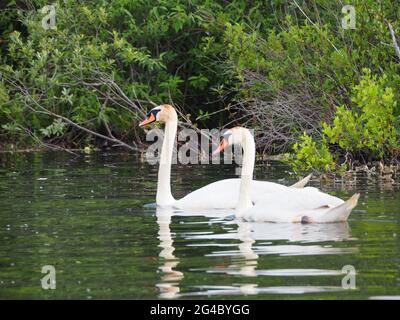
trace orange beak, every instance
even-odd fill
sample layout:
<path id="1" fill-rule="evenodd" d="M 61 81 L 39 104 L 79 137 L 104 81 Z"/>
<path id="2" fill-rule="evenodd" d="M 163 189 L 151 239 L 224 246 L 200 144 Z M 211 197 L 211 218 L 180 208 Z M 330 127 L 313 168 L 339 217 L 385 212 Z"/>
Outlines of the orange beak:
<path id="1" fill-rule="evenodd" d="M 150 113 L 149 117 L 144 120 L 141 123 L 140 121 L 139 127 L 142 127 L 151 123 L 155 121 L 156 119 L 153 113 Z"/>
<path id="2" fill-rule="evenodd" d="M 220 143 L 216 150 L 214 150 L 214 152 L 212 153 L 212 157 L 213 156 L 221 152 L 226 147 L 227 143 L 225 139 L 223 138 Z"/>

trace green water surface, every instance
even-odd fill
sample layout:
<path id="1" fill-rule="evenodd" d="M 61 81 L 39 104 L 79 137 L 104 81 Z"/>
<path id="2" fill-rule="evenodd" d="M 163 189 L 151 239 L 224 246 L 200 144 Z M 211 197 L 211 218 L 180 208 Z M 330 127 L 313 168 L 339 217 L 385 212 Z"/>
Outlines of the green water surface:
<path id="1" fill-rule="evenodd" d="M 311 225 L 268 223 L 252 223 L 234 220 L 231 212 L 200 212 L 196 215 L 146 205 L 155 201 L 157 167 L 140 161 L 138 156 L 126 153 L 100 153 L 71 155 L 63 152 L 0 154 L 0 299 L 143 299 L 147 298 L 204 299 L 344 299 L 395 298 L 400 296 L 400 182 L 388 183 L 359 176 L 353 183 L 324 183 L 312 180 L 311 185 L 344 199 L 356 192 L 361 192 L 359 204 L 351 215 L 348 223 Z M 172 170 L 173 194 L 178 198 L 208 183 L 221 179 L 235 176 L 235 167 L 231 165 L 175 165 Z M 281 163 L 257 163 L 255 175 L 256 179 L 273 181 L 288 185 L 297 180 Z M 54 266 L 56 273 L 56 290 L 46 290 L 41 287 L 42 269 L 46 265 Z M 356 289 L 342 288 L 342 267 L 353 266 L 356 272 Z"/>

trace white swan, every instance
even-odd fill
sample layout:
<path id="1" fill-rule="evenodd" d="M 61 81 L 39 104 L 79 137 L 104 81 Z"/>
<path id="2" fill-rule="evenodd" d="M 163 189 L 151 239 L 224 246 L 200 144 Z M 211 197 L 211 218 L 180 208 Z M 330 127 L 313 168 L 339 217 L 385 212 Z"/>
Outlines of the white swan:
<path id="1" fill-rule="evenodd" d="M 146 119 L 139 124 L 141 127 L 156 121 L 165 123 L 165 130 L 160 157 L 156 199 L 156 204 L 160 206 L 172 206 L 181 209 L 191 210 L 214 209 L 231 209 L 235 208 L 239 194 L 240 179 L 238 178 L 221 180 L 210 184 L 190 193 L 179 200 L 175 200 L 171 193 L 170 179 L 173 150 L 177 130 L 178 118 L 176 111 L 171 105 L 164 104 L 151 109 L 148 113 Z M 257 201 L 260 195 L 280 190 L 285 192 L 289 187 L 275 183 L 263 181 L 253 181 L 252 186 L 254 191 L 251 196 L 253 201 Z M 310 180 L 310 175 L 293 185 L 294 188 L 302 188 Z M 254 163 L 254 156 L 248 160 Z"/>
<path id="2" fill-rule="evenodd" d="M 241 127 L 237 127 L 227 131 L 222 138 L 219 146 L 213 153 L 221 152 L 228 145 L 236 144 L 242 146 L 243 150 L 243 159 L 248 159 L 244 163 L 242 170 L 239 199 L 236 209 L 236 217 L 251 221 L 292 222 L 312 223 L 341 222 L 346 221 L 353 208 L 357 205 L 359 194 L 355 194 L 346 202 L 338 198 L 322 192 L 315 188 L 309 187 L 301 189 L 291 188 L 263 194 L 259 197 L 257 202 L 253 206 L 251 188 L 253 187 L 252 180 L 254 165 L 254 161 L 249 161 L 255 158 L 255 147 L 254 140 L 249 130 Z"/>

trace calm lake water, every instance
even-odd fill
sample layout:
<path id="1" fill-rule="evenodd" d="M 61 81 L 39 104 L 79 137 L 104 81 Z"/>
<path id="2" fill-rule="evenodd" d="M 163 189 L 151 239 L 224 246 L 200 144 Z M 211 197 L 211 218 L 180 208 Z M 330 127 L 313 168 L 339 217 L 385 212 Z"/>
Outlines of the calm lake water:
<path id="1" fill-rule="evenodd" d="M 347 223 L 313 225 L 266 223 L 251 223 L 233 220 L 231 211 L 205 212 L 194 215 L 145 205 L 155 201 L 157 167 L 140 161 L 139 157 L 128 153 L 100 153 L 71 155 L 59 152 L 24 154 L 0 154 L 0 299 L 141 299 L 146 298 L 209 299 L 358 299 L 400 297 L 400 189 L 398 180 L 393 184 L 367 180 L 361 176 L 352 184 L 310 182 L 312 186 L 346 199 L 356 191 L 361 193 L 360 201 Z M 221 179 L 235 176 L 235 167 L 230 165 L 173 166 L 173 193 L 177 198 L 208 183 Z M 257 163 L 255 175 L 257 179 L 279 182 L 288 185 L 296 180 L 281 163 Z M 56 290 L 45 290 L 41 288 L 42 268 L 47 264 L 56 268 Z M 356 289 L 342 289 L 342 267 L 352 265 L 356 271 Z"/>

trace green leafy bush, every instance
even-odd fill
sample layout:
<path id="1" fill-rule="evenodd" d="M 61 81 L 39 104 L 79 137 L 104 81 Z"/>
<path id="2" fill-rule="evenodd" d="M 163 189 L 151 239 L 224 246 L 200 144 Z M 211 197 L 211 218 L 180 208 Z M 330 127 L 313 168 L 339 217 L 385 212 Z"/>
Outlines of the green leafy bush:
<path id="1" fill-rule="evenodd" d="M 335 168 L 335 163 L 327 145 L 325 141 L 316 141 L 310 136 L 306 133 L 302 134 L 299 139 L 300 141 L 295 143 L 293 146 L 293 154 L 285 154 L 285 160 L 289 162 L 292 166 L 296 172 L 308 171 L 310 169 L 318 171 L 333 171 Z"/>
<path id="2" fill-rule="evenodd" d="M 393 88 L 387 86 L 387 79 L 385 75 L 378 78 L 376 75 L 371 75 L 371 70 L 365 69 L 364 74 L 359 84 L 353 88 L 353 94 L 351 98 L 352 108 L 347 110 L 343 105 L 337 108 L 334 116 L 332 126 L 324 123 L 322 131 L 327 138 L 327 141 L 332 144 L 338 144 L 341 149 L 352 152 L 356 152 L 361 150 L 371 154 L 371 156 L 382 157 L 391 150 L 398 146 L 398 136 L 396 135 L 394 111 L 397 103 L 395 99 Z"/>
<path id="3" fill-rule="evenodd" d="M 149 99 L 157 103 L 174 101 L 197 127 L 220 127 L 233 123 L 255 129 L 258 149 L 262 152 L 287 153 L 294 146 L 293 165 L 302 169 L 337 170 L 349 160 L 390 159 L 399 155 L 400 113 L 400 65 L 393 48 L 388 22 L 399 31 L 400 3 L 387 0 L 353 0 L 357 15 L 356 29 L 345 30 L 341 26 L 343 1 L 326 0 L 304 1 L 191 0 L 120 0 L 56 1 L 56 29 L 45 30 L 41 23 L 45 14 L 41 10 L 48 0 L 0 2 L 0 147 L 7 143 L 36 144 L 41 141 L 73 147 L 96 143 L 86 131 L 80 131 L 54 115 L 60 115 L 94 132 L 117 137 L 126 142 L 139 141 L 143 132 L 132 125 L 149 105 L 141 104 Z M 365 67 L 372 71 L 362 72 Z"/>
<path id="4" fill-rule="evenodd" d="M 393 114 L 396 107 L 393 89 L 387 86 L 387 79 L 384 75 L 380 77 L 371 74 L 370 69 L 364 69 L 364 74 L 359 83 L 353 87 L 350 107 L 340 106 L 336 108 L 333 119 L 332 124 L 322 123 L 322 138 L 314 139 L 305 133 L 300 138 L 300 142 L 293 144 L 293 153 L 287 156 L 286 160 L 290 162 L 296 171 L 306 171 L 311 169 L 319 171 L 329 171 L 343 173 L 347 166 L 346 160 L 349 156 L 353 159 L 358 159 L 357 155 L 362 154 L 367 160 L 382 159 L 385 155 L 388 159 L 399 151 L 399 135 L 396 129 L 396 118 Z M 343 159 L 341 165 L 337 165 L 340 155 Z M 329 150 L 335 150 L 339 151 L 334 154 Z M 336 145 L 340 149 L 334 148 Z"/>
<path id="5" fill-rule="evenodd" d="M 0 47 L 5 54 L 0 57 L 0 132 L 5 140 L 15 140 L 16 134 L 22 142 L 31 143 L 44 136 L 73 141 L 78 144 L 86 143 L 87 135 L 69 126 L 55 133 L 53 113 L 69 118 L 76 123 L 96 132 L 110 134 L 105 128 L 110 128 L 112 134 L 127 140 L 135 136 L 132 122 L 142 116 L 139 103 L 134 101 L 174 102 L 188 110 L 200 108 L 211 112 L 216 105 L 208 102 L 218 100 L 218 93 L 212 89 L 220 87 L 230 80 L 221 61 L 223 45 L 217 41 L 223 31 L 219 23 L 214 23 L 220 13 L 220 20 L 228 16 L 222 13 L 222 6 L 212 1 L 135 0 L 95 1 L 78 2 L 69 0 L 56 2 L 56 28 L 47 30 L 42 27 L 42 20 L 45 15 L 41 10 L 47 1 L 37 1 L 28 7 L 16 1 L 7 6 L 8 16 L 0 12 L 0 17 L 8 18 L 9 25 L 14 19 L 22 22 L 17 31 L 10 26 L 0 32 L 0 42 L 4 38 L 7 44 Z M 29 137 L 36 137 L 32 142 Z"/>

